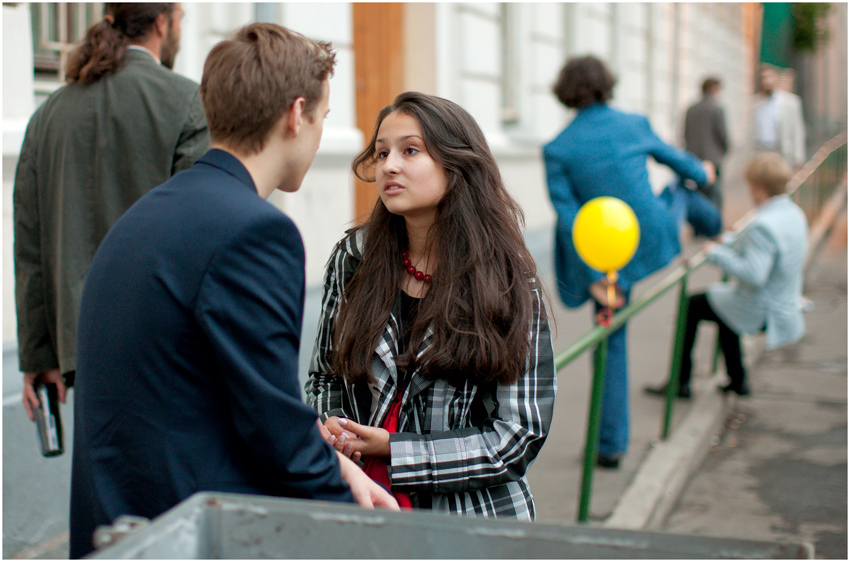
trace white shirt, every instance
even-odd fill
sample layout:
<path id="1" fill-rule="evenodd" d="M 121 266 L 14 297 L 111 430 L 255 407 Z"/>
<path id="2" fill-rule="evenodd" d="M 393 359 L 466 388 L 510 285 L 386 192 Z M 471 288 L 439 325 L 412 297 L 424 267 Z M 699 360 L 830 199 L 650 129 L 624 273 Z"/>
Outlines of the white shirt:
<path id="1" fill-rule="evenodd" d="M 779 98 L 774 91 L 759 107 L 756 116 L 756 139 L 759 145 L 763 147 L 778 147 L 780 142 L 779 135 L 779 117 L 778 112 Z"/>

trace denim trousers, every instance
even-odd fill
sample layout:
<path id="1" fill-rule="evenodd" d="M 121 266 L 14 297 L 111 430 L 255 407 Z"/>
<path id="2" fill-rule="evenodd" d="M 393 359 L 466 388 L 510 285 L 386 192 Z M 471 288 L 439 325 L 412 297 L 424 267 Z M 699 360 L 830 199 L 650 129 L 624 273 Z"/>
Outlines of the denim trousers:
<path id="1" fill-rule="evenodd" d="M 598 454 L 609 458 L 624 455 L 627 449 L 629 440 L 629 401 L 628 368 L 626 339 L 626 324 L 609 336 L 601 409 L 601 417 L 598 450 Z M 625 291 L 624 296 L 628 305 L 630 291 Z M 602 307 L 594 301 L 595 307 L 595 313 L 599 311 Z"/>

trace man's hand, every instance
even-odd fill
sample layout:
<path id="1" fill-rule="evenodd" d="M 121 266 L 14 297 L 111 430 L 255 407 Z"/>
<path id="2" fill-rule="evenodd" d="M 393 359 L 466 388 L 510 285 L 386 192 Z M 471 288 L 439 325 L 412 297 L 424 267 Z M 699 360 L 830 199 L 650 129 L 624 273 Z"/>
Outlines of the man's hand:
<path id="1" fill-rule="evenodd" d="M 706 185 L 713 185 L 716 181 L 717 178 L 716 173 L 716 169 L 713 163 L 707 160 L 703 160 L 702 164 L 707 176 Z"/>
<path id="2" fill-rule="evenodd" d="M 66 388 L 64 378 L 61 374 L 58 368 L 44 371 L 25 373 L 23 379 L 24 384 L 23 393 L 23 403 L 26 413 L 31 421 L 35 421 L 35 409 L 38 408 L 38 399 L 34 388 L 36 384 L 45 383 L 45 384 L 54 383 L 57 387 L 59 400 L 64 404 L 66 400 Z"/>
<path id="3" fill-rule="evenodd" d="M 356 501 L 360 506 L 369 509 L 377 507 L 388 509 L 394 511 L 401 511 L 394 497 L 362 471 L 355 463 L 337 451 L 342 477 L 349 485 Z"/>

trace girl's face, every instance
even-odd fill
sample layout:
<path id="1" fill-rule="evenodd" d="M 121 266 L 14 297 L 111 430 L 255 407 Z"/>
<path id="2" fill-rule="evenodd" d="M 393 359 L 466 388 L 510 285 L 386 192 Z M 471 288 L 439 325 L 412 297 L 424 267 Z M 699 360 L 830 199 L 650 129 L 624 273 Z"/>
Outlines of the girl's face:
<path id="1" fill-rule="evenodd" d="M 377 134 L 375 175 L 380 198 L 390 212 L 425 225 L 433 224 L 436 214 L 437 206 L 446 193 L 448 180 L 445 169 L 430 156 L 426 149 L 419 123 L 413 116 L 395 111 L 385 117 L 380 126 Z"/>

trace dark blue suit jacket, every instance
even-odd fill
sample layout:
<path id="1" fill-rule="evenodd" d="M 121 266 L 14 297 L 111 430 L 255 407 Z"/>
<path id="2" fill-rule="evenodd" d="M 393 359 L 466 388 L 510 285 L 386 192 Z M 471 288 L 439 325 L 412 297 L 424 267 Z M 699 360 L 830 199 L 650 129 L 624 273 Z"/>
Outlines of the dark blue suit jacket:
<path id="1" fill-rule="evenodd" d="M 603 277 L 603 273 L 593 270 L 580 259 L 572 242 L 572 226 L 579 209 L 587 201 L 600 196 L 613 196 L 626 202 L 636 214 L 640 228 L 640 241 L 634 257 L 619 273 L 618 284 L 627 291 L 638 281 L 668 264 L 680 250 L 678 223 L 666 204 L 652 192 L 647 169 L 647 158 L 651 157 L 670 168 L 682 178 L 691 179 L 701 184 L 707 180 L 701 161 L 689 153 L 667 145 L 654 133 L 646 117 L 622 112 L 603 103 L 598 103 L 580 109 L 571 123 L 553 140 L 544 147 L 543 153 L 549 192 L 557 217 L 555 248 L 555 268 L 561 300 L 569 307 L 578 307 L 590 297 L 587 286 Z"/>
<path id="2" fill-rule="evenodd" d="M 316 413 L 301 401 L 297 370 L 304 297 L 304 252 L 301 237 L 292 220 L 258 196 L 250 174 L 236 158 L 222 150 L 211 150 L 190 168 L 143 196 L 111 229 L 95 255 L 83 291 L 79 319 L 71 505 L 71 557 L 80 557 L 92 550 L 91 537 L 96 525 L 110 523 L 121 513 L 155 517 L 197 491 L 217 491 L 345 501 L 354 499 L 340 475 L 336 454 L 317 432 Z"/>

